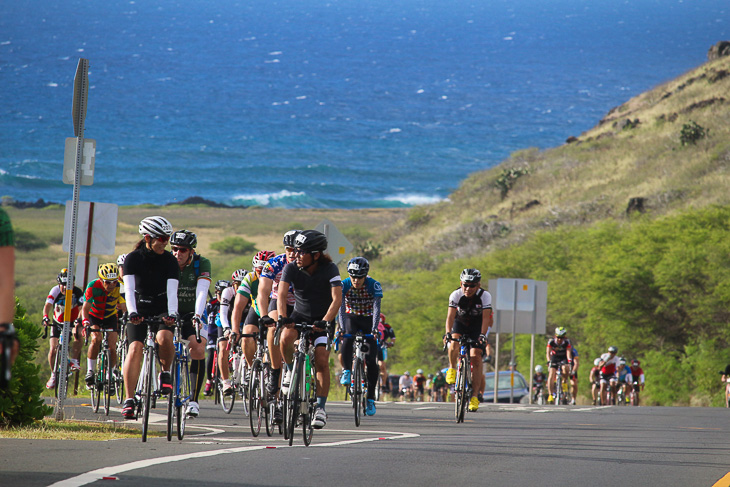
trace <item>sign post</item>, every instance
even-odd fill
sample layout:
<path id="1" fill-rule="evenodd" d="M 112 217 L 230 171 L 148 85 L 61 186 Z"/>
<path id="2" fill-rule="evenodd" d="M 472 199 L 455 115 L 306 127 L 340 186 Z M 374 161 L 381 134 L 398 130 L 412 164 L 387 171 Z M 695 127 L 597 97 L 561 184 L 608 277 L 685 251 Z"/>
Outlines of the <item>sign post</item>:
<path id="1" fill-rule="evenodd" d="M 74 131 L 76 138 L 76 157 L 73 187 L 72 213 L 70 235 L 70 241 L 75 243 L 82 170 L 82 165 L 84 157 L 84 123 L 87 109 L 88 89 L 88 74 L 89 60 L 80 57 L 77 67 L 74 83 L 74 88 L 72 112 Z M 56 404 L 55 419 L 59 421 L 64 419 L 64 405 L 67 393 L 69 339 L 71 328 L 71 313 L 73 306 L 74 273 L 75 265 L 75 250 L 73 244 L 69 250 L 67 281 L 63 330 L 63 344 L 61 349 L 59 381 L 58 399 Z"/>

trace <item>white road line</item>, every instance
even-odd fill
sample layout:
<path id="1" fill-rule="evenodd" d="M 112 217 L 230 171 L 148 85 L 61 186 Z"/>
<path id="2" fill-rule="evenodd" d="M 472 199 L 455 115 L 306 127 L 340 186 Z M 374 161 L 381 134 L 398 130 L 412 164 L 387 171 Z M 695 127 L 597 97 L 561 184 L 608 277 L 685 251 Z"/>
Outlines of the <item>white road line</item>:
<path id="1" fill-rule="evenodd" d="M 121 473 L 145 468 L 157 465 L 182 461 L 194 458 L 200 458 L 251 451 L 261 450 L 272 447 L 269 444 L 252 446 L 212 450 L 136 461 L 120 465 L 102 468 L 87 472 L 80 475 L 51 484 L 49 487 L 80 487 L 101 480 L 105 477 L 113 477 Z M 419 437 L 421 435 L 410 433 L 367 431 L 357 431 L 364 433 L 390 435 L 388 436 L 380 436 L 318 444 L 312 444 L 311 447 L 328 447 L 385 440 L 391 440 L 413 438 Z M 305 445 L 295 445 L 291 447 L 283 445 L 274 448 L 303 448 Z M 335 432 L 346 431 L 344 430 L 328 430 Z"/>

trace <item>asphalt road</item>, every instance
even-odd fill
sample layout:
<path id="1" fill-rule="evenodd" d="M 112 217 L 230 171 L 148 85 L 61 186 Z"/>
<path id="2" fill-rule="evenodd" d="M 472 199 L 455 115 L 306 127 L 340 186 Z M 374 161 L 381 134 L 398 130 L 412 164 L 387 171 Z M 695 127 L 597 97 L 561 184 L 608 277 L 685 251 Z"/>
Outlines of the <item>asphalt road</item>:
<path id="1" fill-rule="evenodd" d="M 593 407 L 570 406 L 482 405 L 478 413 L 468 413 L 465 424 L 455 424 L 452 403 L 379 403 L 377 415 L 363 419 L 361 427 L 355 428 L 351 406 L 341 401 L 328 401 L 329 420 L 324 430 L 315 431 L 312 446 L 304 447 L 299 432 L 292 448 L 281 436 L 253 438 L 239 404 L 229 416 L 207 399 L 202 404 L 200 417 L 189 423 L 184 441 L 150 438 L 146 444 L 138 440 L 96 441 L 26 440 L 0 439 L 0 486 L 33 486 L 128 485 L 183 486 L 203 482 L 206 486 L 243 485 L 257 486 L 402 485 L 499 485 L 532 486 L 549 484 L 563 486 L 730 486 L 730 411 L 721 408 Z M 78 419 L 100 419 L 77 399 L 68 399 L 66 415 Z M 153 415 L 154 429 L 164 430 L 164 416 Z M 118 409 L 112 412 L 109 419 L 122 422 Z"/>

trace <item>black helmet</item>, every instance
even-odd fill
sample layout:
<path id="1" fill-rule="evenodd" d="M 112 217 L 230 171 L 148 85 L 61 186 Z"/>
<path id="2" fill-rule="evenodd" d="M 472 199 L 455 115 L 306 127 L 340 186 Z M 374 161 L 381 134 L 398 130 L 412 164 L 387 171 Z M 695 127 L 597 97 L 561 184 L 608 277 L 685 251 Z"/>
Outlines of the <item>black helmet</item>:
<path id="1" fill-rule="evenodd" d="M 60 284 L 67 285 L 68 277 L 67 269 L 63 268 L 59 274 L 57 276 L 57 282 Z"/>
<path id="2" fill-rule="evenodd" d="M 218 280 L 215 284 L 215 289 L 216 293 L 220 293 L 225 289 L 229 287 L 230 287 L 231 283 L 229 281 L 225 280 Z"/>
<path id="3" fill-rule="evenodd" d="M 285 233 L 283 239 L 283 245 L 286 247 L 290 247 L 290 248 L 295 246 L 295 240 L 298 235 L 303 231 L 299 230 L 290 230 Z"/>
<path id="4" fill-rule="evenodd" d="M 472 283 L 481 281 L 481 274 L 479 270 L 474 268 L 468 268 L 463 270 L 460 277 L 461 282 Z"/>
<path id="5" fill-rule="evenodd" d="M 294 240 L 294 246 L 296 249 L 308 252 L 324 252 L 327 248 L 327 237 L 321 232 L 314 230 L 305 230 L 298 234 Z"/>
<path id="6" fill-rule="evenodd" d="M 176 246 L 190 248 L 195 248 L 197 245 L 197 238 L 196 234 L 190 231 L 186 230 L 181 230 L 174 233 L 171 237 L 170 242 L 171 246 Z"/>
<path id="7" fill-rule="evenodd" d="M 352 277 L 364 277 L 368 275 L 369 269 L 369 263 L 367 259 L 363 257 L 355 257 L 348 262 L 347 269 L 348 274 Z"/>

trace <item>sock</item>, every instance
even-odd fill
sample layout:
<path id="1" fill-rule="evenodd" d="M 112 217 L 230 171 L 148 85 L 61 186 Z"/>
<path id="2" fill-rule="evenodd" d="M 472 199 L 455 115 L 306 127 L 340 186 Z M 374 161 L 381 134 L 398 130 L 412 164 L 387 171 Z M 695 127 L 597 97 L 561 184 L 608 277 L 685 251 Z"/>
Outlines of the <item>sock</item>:
<path id="1" fill-rule="evenodd" d="M 88 372 L 94 372 L 97 360 L 98 359 L 93 359 L 87 358 L 87 362 Z"/>
<path id="2" fill-rule="evenodd" d="M 316 401 L 317 399 L 317 407 L 324 410 L 327 399 L 327 397 L 321 396 L 317 396 Z"/>

